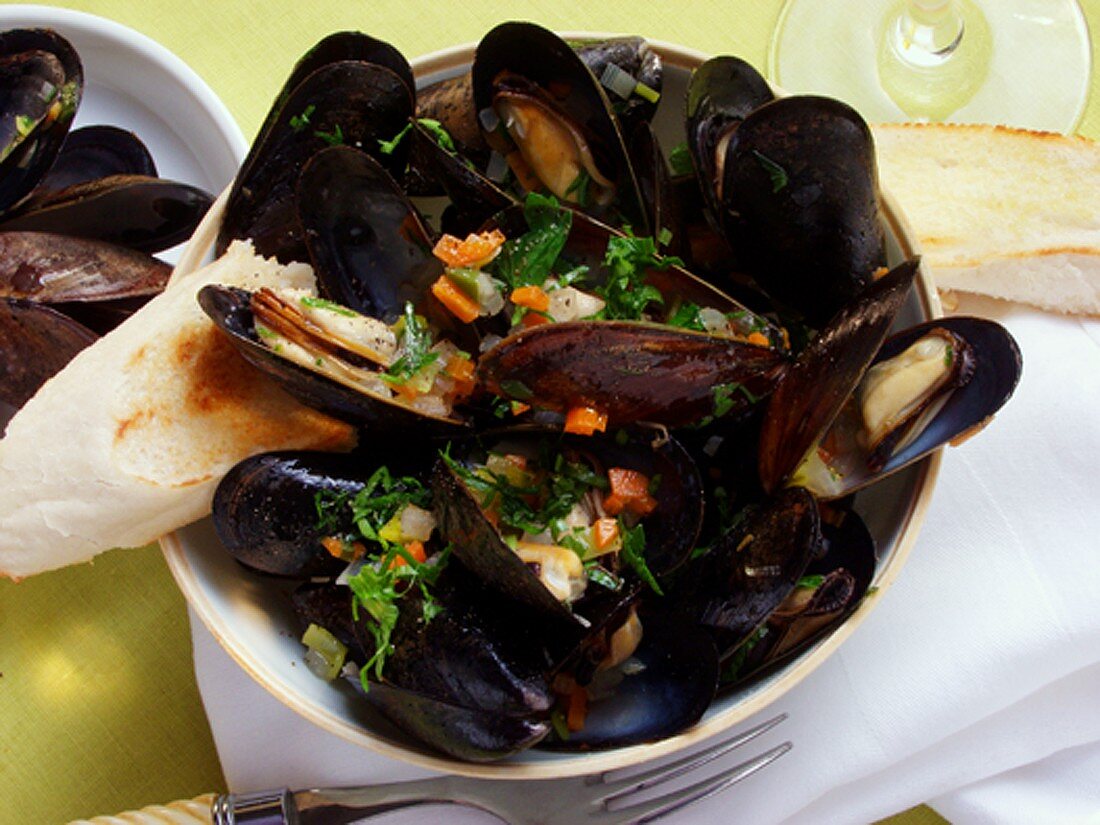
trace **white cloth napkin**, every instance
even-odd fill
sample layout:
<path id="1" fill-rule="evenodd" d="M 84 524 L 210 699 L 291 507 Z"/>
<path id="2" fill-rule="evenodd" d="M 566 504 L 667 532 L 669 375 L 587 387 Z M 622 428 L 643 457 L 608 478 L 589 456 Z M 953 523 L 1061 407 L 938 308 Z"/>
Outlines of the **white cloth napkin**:
<path id="1" fill-rule="evenodd" d="M 869 822 L 926 801 L 957 822 L 1081 822 L 1100 814 L 1100 492 L 1100 322 L 1053 315 L 991 300 L 967 298 L 957 312 L 994 318 L 1009 327 L 1023 350 L 1024 375 L 1015 395 L 987 429 L 948 453 L 928 517 L 905 569 L 872 614 L 837 653 L 764 714 L 787 710 L 790 719 L 751 747 L 755 753 L 789 738 L 795 749 L 779 762 L 731 790 L 673 816 L 672 823 L 706 823 L 731 819 L 754 823 Z M 356 748 L 298 718 L 248 678 L 198 623 L 193 621 L 197 677 L 229 787 L 237 792 L 270 787 L 386 781 L 424 775 L 421 771 Z M 476 813 L 463 814 L 447 821 L 492 821 Z M 423 812 L 404 821 L 427 821 Z"/>

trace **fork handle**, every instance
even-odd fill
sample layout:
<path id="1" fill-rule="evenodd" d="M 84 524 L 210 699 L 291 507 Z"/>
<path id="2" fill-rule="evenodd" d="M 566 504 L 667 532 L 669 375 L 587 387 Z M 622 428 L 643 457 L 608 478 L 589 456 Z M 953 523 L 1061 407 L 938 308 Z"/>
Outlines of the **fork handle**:
<path id="1" fill-rule="evenodd" d="M 287 789 L 241 794 L 225 794 L 215 799 L 211 809 L 213 825 L 323 825 L 340 825 L 404 808 L 425 804 L 454 803 L 446 795 L 430 793 L 438 783 L 430 779 L 419 782 L 390 783 L 353 789 L 308 790 L 292 792 Z"/>

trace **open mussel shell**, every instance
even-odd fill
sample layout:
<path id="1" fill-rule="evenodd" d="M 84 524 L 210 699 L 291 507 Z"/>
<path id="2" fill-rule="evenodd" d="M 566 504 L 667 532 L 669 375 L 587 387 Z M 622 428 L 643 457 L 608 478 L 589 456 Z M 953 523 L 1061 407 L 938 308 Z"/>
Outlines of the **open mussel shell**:
<path id="1" fill-rule="evenodd" d="M 367 696 L 396 724 L 427 743 L 447 753 L 477 761 L 495 760 L 533 745 L 549 731 L 548 714 L 554 700 L 545 675 L 546 666 L 538 640 L 531 635 L 532 626 L 491 605 L 492 597 L 460 572 L 456 577 L 450 569 L 443 571 L 433 591 L 439 611 L 428 621 L 423 621 L 423 601 L 418 591 L 410 591 L 399 601 L 399 615 L 380 683 L 372 674 Z M 355 627 L 362 649 L 373 651 L 375 642 L 366 610 L 361 610 Z"/>
<path id="2" fill-rule="evenodd" d="M 719 671 L 718 657 L 711 637 L 704 628 L 666 615 L 642 617 L 643 634 L 641 643 L 629 661 L 630 666 L 614 674 L 598 675 L 590 691 L 598 694 L 589 700 L 583 728 L 564 739 L 553 738 L 543 743 L 546 748 L 556 750 L 583 750 L 619 747 L 653 741 L 673 735 L 689 727 L 701 718 L 714 697 Z"/>
<path id="3" fill-rule="evenodd" d="M 0 33 L 0 172 L 0 213 L 19 203 L 33 191 L 56 158 L 80 101 L 83 89 L 83 71 L 79 57 L 70 43 L 54 31 L 43 29 L 17 29 Z"/>
<path id="4" fill-rule="evenodd" d="M 285 262 L 304 259 L 305 253 L 297 218 L 295 190 L 301 170 L 313 155 L 336 142 L 359 148 L 376 155 L 395 175 L 403 172 L 408 153 L 403 143 L 389 157 L 381 154 L 379 141 L 392 139 L 406 124 L 413 111 L 413 97 L 404 80 L 388 68 L 362 61 L 341 61 L 324 65 L 304 78 L 286 98 L 277 101 L 231 189 L 216 247 L 219 254 L 234 239 L 251 239 L 258 253 Z"/>
<path id="5" fill-rule="evenodd" d="M 628 154 L 638 180 L 642 204 L 655 236 L 660 237 L 664 231 L 671 234 L 669 240 L 663 249 L 663 254 L 680 257 L 687 247 L 684 219 L 663 152 L 649 123 L 643 121 L 630 134 L 628 141 Z"/>
<path id="6" fill-rule="evenodd" d="M 201 307 L 220 329 L 228 335 L 235 348 L 251 364 L 271 377 L 286 391 L 307 406 L 320 410 L 342 420 L 382 432 L 402 432 L 415 431 L 422 435 L 453 435 L 466 428 L 466 422 L 457 418 L 445 418 L 422 413 L 388 399 L 351 388 L 289 361 L 262 344 L 255 330 L 250 293 L 240 289 L 209 285 L 199 292 L 198 299 Z"/>
<path id="7" fill-rule="evenodd" d="M 67 135 L 54 163 L 38 186 L 37 192 L 56 191 L 78 184 L 114 175 L 141 175 L 149 177 L 157 177 L 156 166 L 151 154 L 142 141 L 132 132 L 112 126 L 98 125 L 73 130 Z"/>
<path id="8" fill-rule="evenodd" d="M 736 128 L 726 150 L 719 203 L 735 254 L 767 293 L 802 313 L 812 323 L 821 323 L 850 301 L 870 282 L 874 272 L 886 263 L 883 227 L 871 130 L 856 111 L 836 100 L 810 96 L 780 98 L 756 109 Z"/>
<path id="9" fill-rule="evenodd" d="M 954 375 L 941 389 L 942 394 L 929 402 L 927 416 L 918 416 L 912 423 L 914 431 L 896 444 L 889 438 L 878 451 L 871 451 L 859 440 L 853 447 L 853 455 L 839 462 L 840 478 L 821 479 L 820 490 L 815 475 L 796 474 L 795 483 L 805 484 L 822 498 L 840 498 L 878 481 L 924 457 L 934 450 L 982 428 L 1010 398 L 1022 373 L 1021 353 L 1013 337 L 996 322 L 970 317 L 950 317 L 926 322 L 898 333 L 884 343 L 872 362 L 872 366 L 898 355 L 929 334 L 948 332 L 955 351 L 950 368 Z M 931 406 L 942 399 L 942 407 Z"/>
<path id="10" fill-rule="evenodd" d="M 735 414 L 771 392 L 786 367 L 786 359 L 779 351 L 704 333 L 641 322 L 619 321 L 591 322 L 579 321 L 541 325 L 509 336 L 483 355 L 477 370 L 478 383 L 495 394 L 547 409 L 562 411 L 581 405 L 591 405 L 607 415 L 610 426 L 647 422 L 676 426 L 688 425 L 722 412 Z M 714 389 L 721 386 L 734 389 L 720 399 Z"/>
<path id="11" fill-rule="evenodd" d="M 874 283 L 854 302 L 843 308 L 800 354 L 783 377 L 769 401 L 760 434 L 759 465 L 760 479 L 765 491 L 774 491 L 793 473 L 806 454 L 834 420 L 878 350 L 908 293 L 919 266 L 917 258 L 901 264 Z"/>
<path id="12" fill-rule="evenodd" d="M 95 333 L 53 309 L 13 298 L 0 298 L 0 432 L 8 421 L 37 391 L 42 384 L 59 371 L 81 350 L 96 340 Z"/>
<path id="13" fill-rule="evenodd" d="M 0 230 L 49 232 L 99 240 L 151 254 L 179 244 L 190 237 L 214 200 L 210 194 L 196 187 L 174 181 L 137 175 L 114 175 L 72 186 L 62 190 L 33 195 L 0 223 Z"/>
<path id="14" fill-rule="evenodd" d="M 663 67 L 661 57 L 644 38 L 636 36 L 625 36 L 586 40 L 567 41 L 607 92 L 612 109 L 624 135 L 630 135 L 640 124 L 650 122 L 656 112 L 663 83 Z M 638 84 L 645 87 L 644 93 L 639 93 Z"/>
<path id="15" fill-rule="evenodd" d="M 764 78 L 748 63 L 736 57 L 720 56 L 706 61 L 694 71 L 688 85 L 686 104 L 686 125 L 689 149 L 703 198 L 716 226 L 721 226 L 725 216 L 720 204 L 726 149 L 734 132 L 751 112 L 775 97 Z"/>
<path id="16" fill-rule="evenodd" d="M 769 616 L 765 624 L 736 651 L 728 657 L 729 666 L 722 676 L 724 685 L 736 685 L 799 654 L 843 622 L 858 606 L 869 589 L 875 573 L 877 559 L 875 543 L 865 523 L 855 512 L 842 512 L 833 523 L 822 522 L 823 549 L 821 555 L 810 563 L 799 585 Z"/>
<path id="17" fill-rule="evenodd" d="M 788 488 L 769 500 L 746 519 L 742 526 L 733 528 L 714 543 L 709 552 L 681 568 L 670 587 L 664 608 L 682 617 L 688 617 L 711 630 L 722 660 L 743 643 L 794 588 L 807 566 L 821 551 L 822 539 L 818 506 L 815 497 L 803 488 Z"/>
<path id="18" fill-rule="evenodd" d="M 442 263 L 432 255 L 433 241 L 429 230 L 400 187 L 378 161 L 361 151 L 345 146 L 327 148 L 314 156 L 302 171 L 297 188 L 297 209 L 307 248 L 323 292 L 336 303 L 388 323 L 400 316 L 406 303 L 423 304 L 432 284 L 442 273 Z"/>
<path id="19" fill-rule="evenodd" d="M 324 532 L 318 508 L 318 499 L 353 496 L 363 489 L 374 465 L 350 461 L 347 456 L 328 453 L 286 452 L 260 454 L 238 463 L 223 478 L 216 489 L 212 506 L 214 527 L 223 545 L 236 559 L 250 568 L 269 574 L 294 577 L 335 576 L 348 565 L 324 549 L 319 540 L 329 535 L 342 535 L 355 532 L 350 509 L 335 512 Z"/>
<path id="20" fill-rule="evenodd" d="M 588 68 L 567 43 L 551 31 L 531 23 L 508 22 L 493 28 L 478 44 L 472 69 L 472 79 L 474 102 L 478 113 L 494 108 L 498 79 L 504 73 L 509 73 L 538 87 L 584 136 L 596 167 L 608 179 L 614 182 L 618 207 L 625 219 L 642 235 L 652 234 L 646 216 L 642 210 L 638 184 L 628 158 L 623 138 L 604 90 Z M 529 155 L 538 154 L 538 147 L 531 146 L 524 150 Z"/>
<path id="21" fill-rule="evenodd" d="M 702 483 L 693 461 L 673 438 L 659 444 L 639 431 L 621 441 L 606 438 L 565 436 L 555 433 L 516 430 L 498 432 L 494 449 L 536 455 L 548 445 L 604 473 L 613 466 L 634 470 L 660 482 L 653 492 L 658 507 L 642 521 L 646 536 L 646 562 L 657 576 L 677 568 L 692 551 L 702 520 Z M 453 546 L 453 552 L 486 586 L 570 627 L 578 623 L 588 629 L 606 624 L 608 614 L 621 613 L 623 604 L 598 598 L 586 601 L 590 594 L 598 594 L 601 588 L 591 582 L 583 598 L 569 608 L 561 603 L 507 543 L 496 526 L 489 519 L 478 496 L 445 462 L 439 461 L 432 476 L 434 506 L 442 538 Z M 471 442 L 452 444 L 452 455 L 458 463 L 473 467 L 486 453 L 479 445 Z"/>

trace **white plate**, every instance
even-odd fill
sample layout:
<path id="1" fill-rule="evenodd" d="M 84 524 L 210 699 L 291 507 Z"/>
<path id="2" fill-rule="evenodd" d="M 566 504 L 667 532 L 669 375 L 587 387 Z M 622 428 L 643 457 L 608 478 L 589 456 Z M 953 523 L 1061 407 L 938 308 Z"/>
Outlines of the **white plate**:
<path id="1" fill-rule="evenodd" d="M 696 727 L 659 742 L 590 753 L 558 753 L 533 749 L 505 761 L 489 764 L 464 763 L 429 750 L 395 728 L 345 685 L 321 681 L 302 666 L 303 649 L 297 638 L 297 625 L 282 587 L 267 578 L 248 573 L 221 547 L 209 518 L 164 537 L 161 542 L 170 569 L 196 614 L 231 657 L 257 682 L 288 707 L 318 726 L 352 743 L 425 768 L 469 775 L 514 779 L 551 778 L 621 768 L 688 747 L 729 728 L 781 697 L 824 661 L 864 619 L 879 599 L 869 597 L 844 624 L 796 659 L 767 676 L 717 699 Z M 939 453 L 861 494 L 859 508 L 879 546 L 879 564 L 874 583 L 882 592 L 899 573 L 924 517 L 941 460 Z M 678 121 L 688 74 L 705 56 L 677 46 L 651 41 L 666 63 L 665 87 L 654 125 L 667 147 L 682 139 Z M 463 72 L 473 58 L 473 46 L 468 44 L 411 61 L 420 86 Z M 917 253 L 916 243 L 894 200 L 883 198 L 889 243 L 888 254 L 892 265 Z M 922 273 L 898 321 L 906 326 L 940 314 L 938 299 L 926 273 Z M 216 206 L 207 225 L 196 232 L 188 256 L 205 251 L 216 231 Z M 256 745 L 269 734 L 257 734 Z"/>
<path id="2" fill-rule="evenodd" d="M 23 28 L 52 28 L 73 43 L 82 61 L 85 78 L 84 93 L 72 128 L 99 124 L 112 125 L 132 131 L 148 146 L 161 177 L 192 184 L 216 195 L 228 185 L 249 148 L 241 131 L 222 102 L 190 67 L 160 44 L 116 22 L 85 13 L 53 7 L 30 5 L 0 6 L 0 29 Z M 163 257 L 174 262 L 177 251 L 169 251 Z"/>

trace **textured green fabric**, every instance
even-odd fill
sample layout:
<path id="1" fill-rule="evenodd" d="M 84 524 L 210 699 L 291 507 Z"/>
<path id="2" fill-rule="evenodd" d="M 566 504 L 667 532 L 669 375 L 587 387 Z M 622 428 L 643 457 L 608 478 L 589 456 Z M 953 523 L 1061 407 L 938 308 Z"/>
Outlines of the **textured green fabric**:
<path id="1" fill-rule="evenodd" d="M 40 576 L 18 585 L 0 581 L 0 784 L 5 790 L 0 806 L 0 823 L 52 823 L 197 795 L 223 786 L 220 769 L 194 682 L 185 606 L 156 548 L 108 553 L 95 563 Z M 705 52 L 737 54 L 762 67 L 770 33 L 780 10 L 780 0 L 683 1 L 663 4 L 618 0 L 581 4 L 547 0 L 505 3 L 476 0 L 447 4 L 417 0 L 311 0 L 307 2 L 239 0 L 83 0 L 59 4 L 117 20 L 159 41 L 191 65 L 226 103 L 248 138 L 253 135 L 294 60 L 321 36 L 338 29 L 359 29 L 391 42 L 411 58 L 453 44 L 475 40 L 503 19 L 529 19 L 559 30 L 619 31 L 683 44 Z M 923 807 L 891 820 L 892 825 L 924 825 L 944 821 Z M 1094 93 L 1082 125 L 1082 133 L 1100 138 L 1100 106 Z M 1084 0 L 1094 38 L 1100 30 L 1100 0 Z"/>

